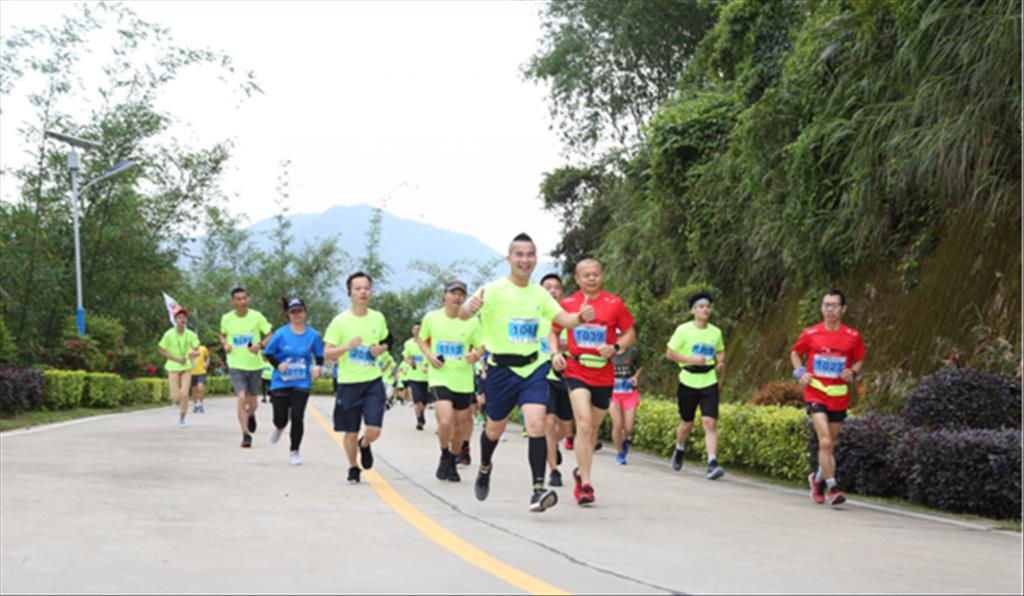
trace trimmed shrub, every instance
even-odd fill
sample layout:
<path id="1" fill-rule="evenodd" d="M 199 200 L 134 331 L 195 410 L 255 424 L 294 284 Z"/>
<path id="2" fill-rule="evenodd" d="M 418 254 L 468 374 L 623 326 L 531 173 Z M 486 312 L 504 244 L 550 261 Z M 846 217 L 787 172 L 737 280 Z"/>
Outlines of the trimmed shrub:
<path id="1" fill-rule="evenodd" d="M 121 387 L 122 392 L 121 397 L 121 403 L 125 405 L 144 403 L 151 401 L 152 391 L 150 384 L 142 380 L 131 380 L 124 381 Z"/>
<path id="2" fill-rule="evenodd" d="M 752 405 L 778 405 L 795 407 L 800 408 L 804 408 L 803 390 L 797 382 L 793 381 L 774 381 L 766 384 L 759 389 L 748 403 Z"/>
<path id="3" fill-rule="evenodd" d="M 118 375 L 109 373 L 88 373 L 86 377 L 86 386 L 83 398 L 83 405 L 87 407 L 102 408 L 116 407 L 121 404 L 122 387 L 123 381 Z"/>
<path id="4" fill-rule="evenodd" d="M 946 367 L 925 378 L 906 399 L 903 415 L 907 424 L 931 429 L 998 428 L 1007 427 L 1019 429 L 1021 424 L 1021 381 L 977 369 Z"/>
<path id="5" fill-rule="evenodd" d="M 334 393 L 332 381 L 331 379 L 320 378 L 313 381 L 311 389 L 311 395 L 333 395 Z"/>
<path id="6" fill-rule="evenodd" d="M 43 408 L 49 410 L 68 409 L 78 407 L 83 399 L 86 382 L 86 372 L 78 371 L 46 370 L 44 374 L 45 381 L 44 385 Z"/>
<path id="7" fill-rule="evenodd" d="M 224 376 L 208 376 L 206 383 L 206 395 L 233 395 L 233 390 L 230 377 Z"/>
<path id="8" fill-rule="evenodd" d="M 4 368 L 0 370 L 0 414 L 7 415 L 13 415 L 26 410 L 33 410 L 39 408 L 43 402 L 44 386 L 44 377 L 43 372 L 35 369 Z"/>
<path id="9" fill-rule="evenodd" d="M 1020 519 L 1022 502 L 1021 493 L 1022 435 L 1020 429 L 983 429 L 926 431 L 915 429 L 905 434 L 897 455 L 899 469 L 905 472 L 906 498 L 927 505 L 951 511 L 996 517 Z"/>
<path id="10" fill-rule="evenodd" d="M 147 387 L 147 396 L 143 401 L 151 403 L 159 403 L 164 401 L 164 394 L 169 392 L 169 386 L 165 392 L 167 385 L 166 379 L 156 378 L 150 378 L 140 378 L 135 380 L 136 383 L 143 384 Z"/>
<path id="11" fill-rule="evenodd" d="M 907 427 L 900 417 L 869 414 L 863 417 L 850 418 L 844 423 L 839 443 L 835 450 L 837 465 L 837 478 L 844 489 L 864 494 L 898 497 L 905 494 L 905 476 L 896 466 L 896 453 Z M 817 438 L 812 428 L 810 442 L 812 469 L 817 468 Z"/>

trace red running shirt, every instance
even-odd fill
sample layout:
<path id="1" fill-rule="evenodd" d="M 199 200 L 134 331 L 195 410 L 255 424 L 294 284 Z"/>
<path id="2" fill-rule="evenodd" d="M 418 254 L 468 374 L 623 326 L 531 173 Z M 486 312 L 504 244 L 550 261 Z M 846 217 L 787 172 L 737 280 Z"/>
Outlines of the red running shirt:
<path id="1" fill-rule="evenodd" d="M 576 357 L 586 354 L 598 355 L 597 347 L 602 344 L 612 345 L 617 342 L 619 336 L 631 329 L 634 323 L 633 317 L 620 297 L 603 291 L 594 300 L 586 301 L 583 293 L 579 291 L 561 300 L 561 307 L 568 313 L 578 313 L 582 308 L 585 301 L 594 308 L 595 319 L 569 330 L 568 335 L 569 352 Z M 607 360 L 603 367 L 597 368 L 584 365 L 574 358 L 568 358 L 565 373 L 565 377 L 575 379 L 595 387 L 609 387 L 614 385 L 614 367 L 611 360 Z M 562 329 L 556 324 L 551 325 L 558 334 Z"/>
<path id="2" fill-rule="evenodd" d="M 791 350 L 802 356 L 809 356 L 807 363 L 808 372 L 825 386 L 844 384 L 846 382 L 840 376 L 843 370 L 863 360 L 866 355 L 866 350 L 859 332 L 842 324 L 837 331 L 829 331 L 822 322 L 804 330 Z M 804 402 L 815 402 L 824 404 L 829 411 L 839 411 L 848 409 L 851 394 L 831 397 L 809 385 L 804 388 Z"/>

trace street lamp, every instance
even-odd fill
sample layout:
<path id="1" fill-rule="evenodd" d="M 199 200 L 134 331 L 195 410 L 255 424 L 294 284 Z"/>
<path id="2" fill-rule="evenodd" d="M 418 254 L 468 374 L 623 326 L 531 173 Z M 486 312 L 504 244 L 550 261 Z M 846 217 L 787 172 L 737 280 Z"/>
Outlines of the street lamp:
<path id="1" fill-rule="evenodd" d="M 71 173 L 71 182 L 72 190 L 71 195 L 73 218 L 74 241 L 76 272 L 76 286 L 77 298 L 76 319 L 79 336 L 85 336 L 85 312 L 83 304 L 83 298 L 81 274 L 81 259 L 79 225 L 79 192 L 77 184 L 77 173 L 80 168 L 80 157 L 75 148 L 99 150 L 103 147 L 98 143 L 53 131 L 45 131 L 46 136 L 66 143 L 70 146 L 67 161 L 68 167 Z M 133 167 L 137 163 L 129 160 L 121 162 L 105 171 L 98 177 L 86 183 L 82 189 L 82 193 L 96 183 Z"/>

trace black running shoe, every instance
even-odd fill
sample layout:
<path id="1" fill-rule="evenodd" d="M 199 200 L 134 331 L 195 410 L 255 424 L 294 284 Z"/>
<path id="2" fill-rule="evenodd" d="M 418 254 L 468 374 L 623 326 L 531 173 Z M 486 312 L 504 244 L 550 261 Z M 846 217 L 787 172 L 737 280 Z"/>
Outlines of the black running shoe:
<path id="1" fill-rule="evenodd" d="M 530 501 L 529 510 L 532 512 L 542 512 L 556 505 L 558 501 L 557 493 L 551 489 L 535 488 Z"/>
<path id="2" fill-rule="evenodd" d="M 257 424 L 255 415 L 254 413 L 250 415 L 248 421 L 248 429 L 250 433 L 254 433 L 257 428 Z"/>
<path id="3" fill-rule="evenodd" d="M 671 459 L 671 463 L 672 469 L 676 471 L 680 471 L 683 466 L 683 461 L 684 451 L 678 449 L 674 449 L 673 455 Z"/>
<path id="4" fill-rule="evenodd" d="M 475 496 L 479 501 L 483 501 L 487 499 L 489 493 L 490 475 L 492 468 L 491 466 L 486 467 L 482 466 L 479 469 L 474 488 Z"/>
<path id="5" fill-rule="evenodd" d="M 603 442 L 599 441 L 598 440 L 594 447 L 594 452 L 600 451 L 603 447 Z"/>
<path id="6" fill-rule="evenodd" d="M 360 468 L 354 466 L 349 468 L 348 475 L 348 482 L 351 484 L 356 484 L 360 483 Z"/>
<path id="7" fill-rule="evenodd" d="M 457 469 L 454 458 L 449 465 L 447 480 L 450 482 L 461 482 L 461 477 Z"/>
<path id="8" fill-rule="evenodd" d="M 449 461 L 447 457 L 447 451 L 441 455 L 437 469 L 435 475 L 438 480 L 446 480 L 449 476 L 449 471 L 450 465 Z"/>
<path id="9" fill-rule="evenodd" d="M 370 445 L 363 446 L 365 437 L 361 437 L 357 443 L 360 453 L 360 462 L 363 469 L 368 470 L 373 467 L 374 460 Z"/>
<path id="10" fill-rule="evenodd" d="M 463 446 L 460 452 L 456 457 L 456 464 L 461 465 L 470 465 L 471 461 L 470 449 L 469 446 Z"/>
<path id="11" fill-rule="evenodd" d="M 241 444 L 241 448 L 251 448 L 252 442 L 252 436 L 248 434 L 244 434 Z"/>
<path id="12" fill-rule="evenodd" d="M 424 427 L 424 423 L 417 421 L 416 428 L 416 430 L 421 431 L 422 431 Z"/>
<path id="13" fill-rule="evenodd" d="M 563 487 L 562 477 L 560 471 L 554 468 L 550 473 L 548 485 L 551 487 Z"/>

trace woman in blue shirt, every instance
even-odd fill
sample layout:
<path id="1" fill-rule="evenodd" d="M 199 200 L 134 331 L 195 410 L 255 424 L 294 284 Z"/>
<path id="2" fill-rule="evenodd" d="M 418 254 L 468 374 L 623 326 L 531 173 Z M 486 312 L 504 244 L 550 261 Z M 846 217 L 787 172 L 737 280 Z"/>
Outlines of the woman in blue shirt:
<path id="1" fill-rule="evenodd" d="M 283 298 L 282 302 L 290 323 L 276 330 L 264 351 L 264 355 L 274 368 L 270 384 L 270 392 L 273 409 L 274 428 L 270 437 L 271 443 L 277 443 L 290 418 L 291 422 L 289 462 L 294 466 L 302 463 L 299 450 L 304 430 L 304 415 L 313 379 L 319 378 L 323 359 L 324 346 L 320 333 L 306 324 L 306 306 L 301 298 Z"/>

